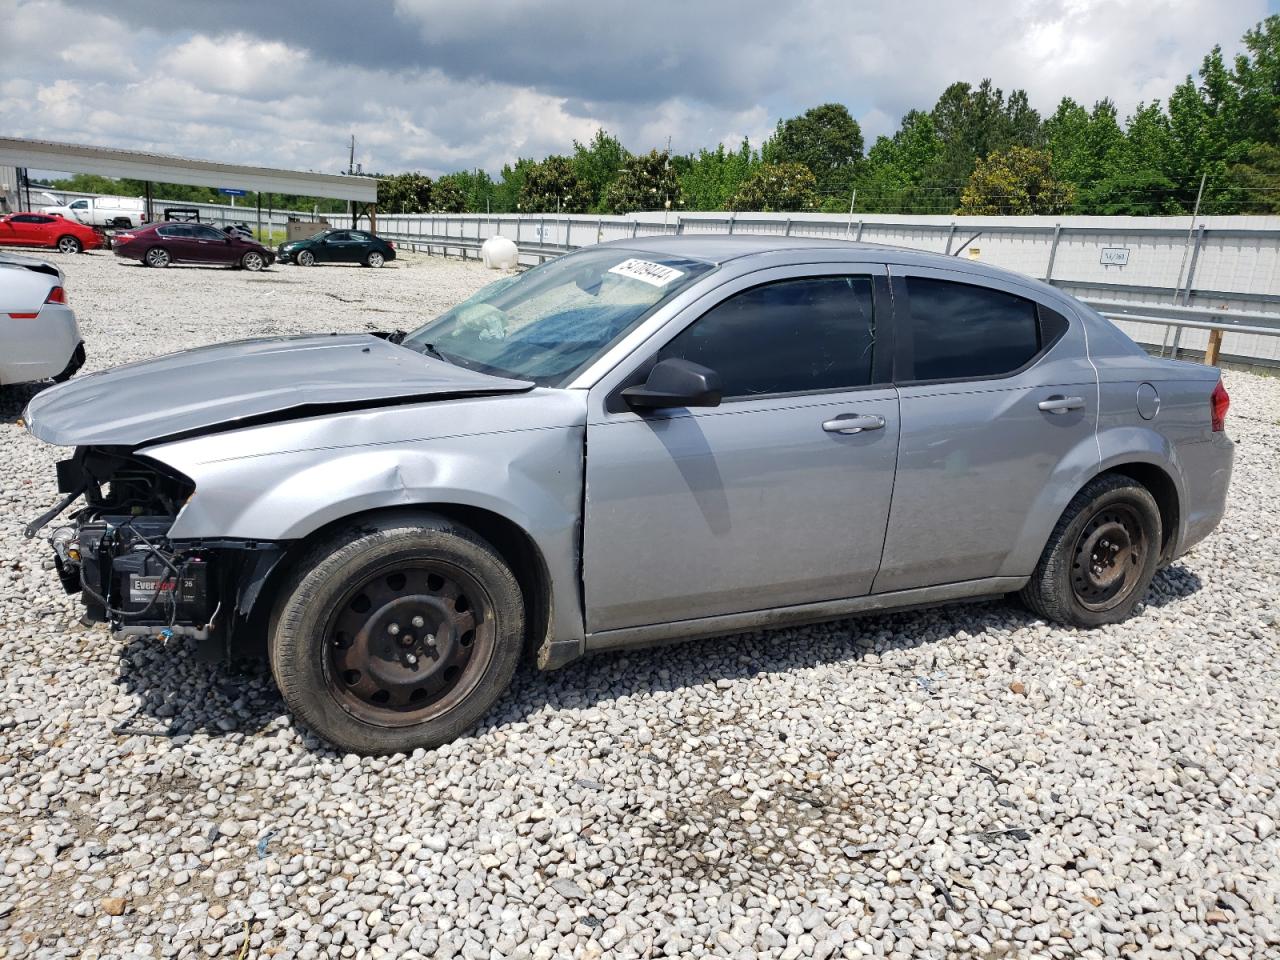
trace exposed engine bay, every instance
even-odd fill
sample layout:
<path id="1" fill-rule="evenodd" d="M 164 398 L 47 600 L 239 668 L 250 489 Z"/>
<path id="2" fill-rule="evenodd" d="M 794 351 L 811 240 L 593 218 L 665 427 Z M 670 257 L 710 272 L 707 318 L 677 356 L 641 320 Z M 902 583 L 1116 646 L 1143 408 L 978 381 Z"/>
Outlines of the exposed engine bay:
<path id="1" fill-rule="evenodd" d="M 261 586 L 284 552 L 282 545 L 239 542 L 172 541 L 168 534 L 178 514 L 195 490 L 191 481 L 127 449 L 81 447 L 72 459 L 58 463 L 59 489 L 69 496 L 26 529 L 30 537 L 83 495 L 85 505 L 57 521 L 48 537 L 58 575 L 67 593 L 81 593 L 87 619 L 108 624 L 114 633 L 188 636 L 210 642 L 207 651 L 229 654 L 231 634 L 246 624 Z"/>

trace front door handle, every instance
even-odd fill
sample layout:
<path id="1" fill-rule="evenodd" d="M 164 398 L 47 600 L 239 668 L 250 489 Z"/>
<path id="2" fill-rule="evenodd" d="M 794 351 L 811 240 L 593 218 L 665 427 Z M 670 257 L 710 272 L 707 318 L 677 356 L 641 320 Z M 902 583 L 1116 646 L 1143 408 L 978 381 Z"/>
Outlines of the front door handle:
<path id="1" fill-rule="evenodd" d="M 865 431 L 881 429 L 885 426 L 885 419 L 877 415 L 865 415 L 847 414 L 825 421 L 822 425 L 822 429 L 827 432 L 845 434 L 855 434 Z"/>
<path id="2" fill-rule="evenodd" d="M 1055 414 L 1064 414 L 1070 411 L 1081 409 L 1086 405 L 1082 397 L 1067 397 L 1059 395 L 1054 395 L 1038 403 L 1038 410 Z"/>

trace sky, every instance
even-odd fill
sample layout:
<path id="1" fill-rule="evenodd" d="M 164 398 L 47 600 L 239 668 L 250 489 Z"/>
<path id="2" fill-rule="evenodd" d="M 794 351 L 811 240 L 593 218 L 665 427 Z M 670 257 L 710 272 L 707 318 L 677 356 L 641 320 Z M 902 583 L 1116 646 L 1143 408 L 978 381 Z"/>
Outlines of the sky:
<path id="1" fill-rule="evenodd" d="M 1023 87 L 1041 113 L 1050 113 L 1065 94 L 1087 104 L 1109 96 L 1125 114 L 1139 102 L 1165 98 L 1215 44 L 1234 54 L 1246 29 L 1280 8 L 1280 0 L 812 0 L 738 0 L 734 2 L 491 0 L 487 4 L 436 0 L 0 0 L 0 130 L 8 135 L 142 149 L 199 158 L 326 172 L 345 170 L 349 135 L 357 138 L 357 159 L 367 171 L 421 170 L 431 175 L 478 166 L 495 174 L 518 155 L 540 158 L 606 128 L 636 152 L 670 144 L 678 152 L 766 138 L 777 121 L 822 102 L 842 101 L 861 124 L 868 146 L 878 134 L 891 134 L 906 110 L 930 107 L 950 81 L 991 79 L 1005 91 Z"/>

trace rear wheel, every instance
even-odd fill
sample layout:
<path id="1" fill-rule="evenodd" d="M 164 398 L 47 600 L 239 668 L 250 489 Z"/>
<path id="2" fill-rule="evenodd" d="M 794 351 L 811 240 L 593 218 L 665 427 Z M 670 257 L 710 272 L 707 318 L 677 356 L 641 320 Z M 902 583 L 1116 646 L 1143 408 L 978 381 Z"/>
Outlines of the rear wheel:
<path id="1" fill-rule="evenodd" d="M 146 252 L 144 261 L 148 266 L 160 268 L 167 267 L 171 262 L 171 257 L 167 250 L 161 247 L 153 247 Z"/>
<path id="2" fill-rule="evenodd" d="M 70 235 L 65 235 L 57 239 L 56 247 L 59 251 L 66 254 L 80 254 L 83 250 L 83 245 L 79 239 Z"/>
<path id="3" fill-rule="evenodd" d="M 313 266 L 316 261 L 313 253 L 308 250 L 304 250 L 297 254 L 295 260 L 299 266 L 308 267 Z"/>
<path id="4" fill-rule="evenodd" d="M 271 665 L 282 695 L 294 715 L 323 738 L 345 750 L 368 754 L 402 752 L 439 746 L 471 727 L 506 690 L 518 660 L 524 633 L 523 605 L 518 584 L 499 554 L 469 529 L 433 515 L 376 518 L 345 530 L 304 557 L 283 593 L 271 629 Z"/>
<path id="5" fill-rule="evenodd" d="M 261 270 L 265 267 L 265 261 L 261 254 L 255 251 L 248 251 L 242 257 L 240 263 L 243 268 L 251 272 L 257 272 Z"/>
<path id="6" fill-rule="evenodd" d="M 371 251 L 367 256 L 365 260 L 365 265 L 372 268 L 378 268 L 382 267 L 385 261 L 383 255 L 377 251 Z"/>
<path id="7" fill-rule="evenodd" d="M 1046 618 L 1081 627 L 1092 627 L 1126 620 L 1145 595 L 1160 559 L 1162 531 L 1160 511 L 1152 495 L 1135 480 L 1121 475 L 1105 475 L 1092 480 L 1072 500 L 1051 535 L 1037 568 L 1019 596 L 1030 609 Z"/>

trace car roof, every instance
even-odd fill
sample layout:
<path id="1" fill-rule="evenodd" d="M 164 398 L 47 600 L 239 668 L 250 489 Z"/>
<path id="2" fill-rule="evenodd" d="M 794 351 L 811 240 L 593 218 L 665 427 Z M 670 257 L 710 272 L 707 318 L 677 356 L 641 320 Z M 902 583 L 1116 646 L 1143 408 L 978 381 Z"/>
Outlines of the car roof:
<path id="1" fill-rule="evenodd" d="M 615 240 L 603 245 L 666 256 L 683 257 L 718 265 L 748 258 L 768 258 L 771 265 L 777 265 L 780 259 L 802 264 L 804 255 L 818 253 L 843 254 L 860 261 L 927 267 L 965 274 L 978 278 L 1009 280 L 1034 288 L 1058 300 L 1070 299 L 1055 287 L 1022 273 L 946 254 L 896 246 L 835 238 L 785 236 L 780 234 L 668 234 Z"/>

